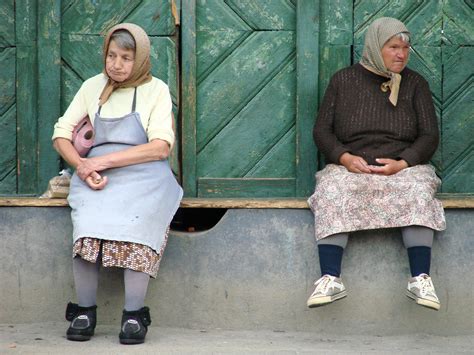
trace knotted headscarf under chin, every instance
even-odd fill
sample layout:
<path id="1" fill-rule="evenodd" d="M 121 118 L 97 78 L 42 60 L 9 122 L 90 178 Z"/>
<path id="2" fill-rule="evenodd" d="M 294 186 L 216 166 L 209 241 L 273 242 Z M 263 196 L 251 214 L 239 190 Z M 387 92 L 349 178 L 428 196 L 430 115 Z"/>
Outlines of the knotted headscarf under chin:
<path id="1" fill-rule="evenodd" d="M 150 41 L 148 36 L 144 30 L 140 26 L 130 23 L 123 23 L 115 26 L 110 29 L 107 34 L 104 41 L 103 52 L 104 68 L 103 73 L 109 78 L 100 96 L 99 105 L 102 106 L 108 99 L 114 90 L 121 88 L 136 87 L 150 81 L 152 78 L 151 72 L 150 51 Z M 118 30 L 125 30 L 129 32 L 134 39 L 135 43 L 135 53 L 133 69 L 129 77 L 122 82 L 117 82 L 108 77 L 106 70 L 106 66 L 107 54 L 112 34 Z"/>
<path id="2" fill-rule="evenodd" d="M 389 71 L 385 66 L 381 51 L 385 43 L 392 37 L 400 33 L 405 33 L 409 35 L 409 32 L 403 23 L 396 19 L 387 17 L 376 19 L 369 27 L 365 37 L 365 42 L 362 56 L 360 64 L 370 71 L 381 76 L 389 78 L 390 80 L 382 84 L 381 89 L 383 91 L 391 90 L 390 91 L 389 101 L 395 106 L 397 105 L 399 90 L 402 76 L 400 74 Z"/>

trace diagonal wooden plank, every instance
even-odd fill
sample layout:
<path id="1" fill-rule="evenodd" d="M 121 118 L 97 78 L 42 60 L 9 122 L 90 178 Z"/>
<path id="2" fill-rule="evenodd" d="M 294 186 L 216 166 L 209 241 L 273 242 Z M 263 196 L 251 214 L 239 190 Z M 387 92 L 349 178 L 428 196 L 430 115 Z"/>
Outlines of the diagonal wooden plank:
<path id="1" fill-rule="evenodd" d="M 257 32 L 251 36 L 209 76 L 198 86 L 197 129 L 197 145 L 198 151 L 202 149 L 252 98 L 266 84 L 267 80 L 280 70 L 281 65 L 285 63 L 294 51 L 295 45 L 294 33 L 283 31 L 277 32 Z"/>
<path id="2" fill-rule="evenodd" d="M 383 1 L 375 0 L 361 0 L 354 8 L 354 42 L 359 45 L 363 45 L 366 28 L 376 19 L 382 17 L 395 17 L 404 23 L 413 35 L 412 43 L 426 46 L 439 44 L 441 41 L 441 29 L 442 23 L 441 19 L 443 0 L 415 0 L 411 1 L 401 0 L 387 0 Z"/>
<path id="3" fill-rule="evenodd" d="M 471 193 L 474 189 L 473 183 L 474 177 L 474 149 L 471 145 L 471 149 L 461 156 L 457 163 L 449 168 L 443 178 L 442 192 L 457 193 Z"/>
<path id="4" fill-rule="evenodd" d="M 74 3 L 65 10 L 62 14 L 62 33 L 77 33 L 82 34 L 86 33 L 93 34 L 100 34 L 104 32 L 115 24 L 123 22 L 124 18 L 140 4 L 140 0 L 106 0 L 99 3 L 95 1 L 79 1 Z"/>
<path id="5" fill-rule="evenodd" d="M 265 154 L 244 176 L 248 178 L 263 178 L 267 177 L 290 178 L 295 176 L 296 155 L 294 154 L 296 150 L 296 129 L 293 125 Z M 287 157 L 291 160 L 283 164 L 282 165 L 282 157 Z"/>
<path id="6" fill-rule="evenodd" d="M 76 94 L 83 82 L 82 78 L 66 63 L 64 61 L 61 67 L 61 114 L 64 113 Z"/>
<path id="7" fill-rule="evenodd" d="M 251 27 L 244 21 L 230 8 L 227 5 L 223 0 L 209 0 L 205 1 L 201 0 L 196 3 L 196 29 L 198 32 L 203 31 L 252 31 Z"/>
<path id="8" fill-rule="evenodd" d="M 169 36 L 175 34 L 175 24 L 171 9 L 172 3 L 171 5 L 172 0 L 160 0 L 162 1 L 144 0 L 137 6 L 124 18 L 123 22 L 129 22 L 134 23 L 142 27 L 146 31 L 149 36 L 162 36 L 166 35 Z"/>
<path id="9" fill-rule="evenodd" d="M 468 1 L 445 1 L 443 8 L 443 38 L 446 44 L 455 45 L 474 45 L 474 3 L 470 0 Z"/>
<path id="10" fill-rule="evenodd" d="M 198 84 L 204 80 L 214 70 L 219 67 L 226 58 L 235 50 L 253 33 L 249 31 L 241 31 L 229 30 L 227 31 L 202 31 L 197 33 L 197 66 Z"/>
<path id="11" fill-rule="evenodd" d="M 0 19 L 1 17 L 0 26 L 0 47 L 9 47 L 15 45 L 15 0 L 2 0 L 0 3 Z"/>
<path id="12" fill-rule="evenodd" d="M 255 30 L 296 30 L 296 10 L 294 4 L 287 0 L 275 1 L 236 0 L 225 0 L 226 4 L 242 18 L 247 23 Z"/>
<path id="13" fill-rule="evenodd" d="M 243 177 L 268 151 L 294 124 L 295 118 L 295 101 L 296 85 L 294 76 L 295 62 L 293 58 L 282 71 L 259 92 L 242 111 L 237 114 L 205 147 L 198 155 L 197 159 L 198 165 L 198 176 L 203 177 Z M 295 153 L 293 150 L 290 155 L 280 157 L 281 166 L 289 165 Z"/>
<path id="14" fill-rule="evenodd" d="M 16 54 L 17 52 L 15 47 L 10 48 L 0 48 L 0 63 L 1 67 L 0 76 L 0 115 L 4 114 L 13 104 L 16 98 L 15 89 L 16 69 Z"/>

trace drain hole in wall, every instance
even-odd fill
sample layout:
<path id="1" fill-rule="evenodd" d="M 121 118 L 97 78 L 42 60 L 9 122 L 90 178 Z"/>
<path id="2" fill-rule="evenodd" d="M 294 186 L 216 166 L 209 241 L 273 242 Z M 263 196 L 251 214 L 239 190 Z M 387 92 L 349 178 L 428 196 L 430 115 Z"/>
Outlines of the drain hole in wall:
<path id="1" fill-rule="evenodd" d="M 187 232 L 195 232 L 208 230 L 214 227 L 224 215 L 227 209 L 215 208 L 179 208 L 172 221 L 170 226 L 171 230 Z"/>

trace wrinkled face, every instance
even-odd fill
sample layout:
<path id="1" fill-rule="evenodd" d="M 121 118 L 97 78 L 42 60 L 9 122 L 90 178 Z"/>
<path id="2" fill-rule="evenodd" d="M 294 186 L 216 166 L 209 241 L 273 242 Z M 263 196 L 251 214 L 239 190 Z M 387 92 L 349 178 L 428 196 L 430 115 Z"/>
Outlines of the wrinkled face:
<path id="1" fill-rule="evenodd" d="M 131 75 L 134 63 L 135 58 L 135 54 L 133 50 L 120 48 L 115 42 L 114 40 L 110 41 L 106 59 L 106 71 L 109 77 L 113 80 L 117 82 L 123 82 Z"/>
<path id="2" fill-rule="evenodd" d="M 409 56 L 410 44 L 405 42 L 399 38 L 393 37 L 387 41 L 382 48 L 381 52 L 385 66 L 389 71 L 396 73 L 400 73 L 404 69 L 408 62 Z"/>

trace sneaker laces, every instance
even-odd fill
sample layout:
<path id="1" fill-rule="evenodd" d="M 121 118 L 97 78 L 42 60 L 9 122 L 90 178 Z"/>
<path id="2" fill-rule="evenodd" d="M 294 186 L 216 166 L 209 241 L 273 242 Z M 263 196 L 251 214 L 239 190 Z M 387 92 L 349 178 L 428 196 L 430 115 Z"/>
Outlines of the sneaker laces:
<path id="1" fill-rule="evenodd" d="M 432 282 L 430 277 L 428 275 L 424 274 L 419 276 L 420 290 L 421 294 L 424 295 L 430 294 L 434 294 L 434 286 Z"/>
<path id="2" fill-rule="evenodd" d="M 320 293 L 326 294 L 328 292 L 329 286 L 332 281 L 332 279 L 329 275 L 325 275 L 315 282 L 315 289 L 313 293 L 314 294 L 319 292 Z"/>

